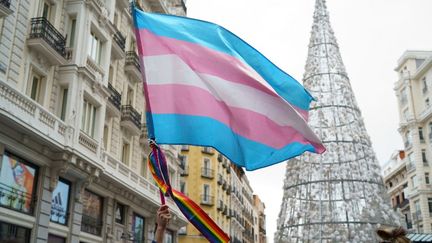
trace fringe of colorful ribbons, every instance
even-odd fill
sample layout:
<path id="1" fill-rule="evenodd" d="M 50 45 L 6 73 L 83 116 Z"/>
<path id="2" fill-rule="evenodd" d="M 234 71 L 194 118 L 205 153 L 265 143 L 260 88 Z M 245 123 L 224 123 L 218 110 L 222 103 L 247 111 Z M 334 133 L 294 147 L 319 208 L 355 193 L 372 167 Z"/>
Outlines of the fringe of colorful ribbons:
<path id="1" fill-rule="evenodd" d="M 163 194 L 161 197 L 162 203 L 164 202 L 163 195 L 171 197 L 183 214 L 201 233 L 206 239 L 213 243 L 224 243 L 229 242 L 230 239 L 226 233 L 220 229 L 218 225 L 194 202 L 182 193 L 172 188 L 170 183 L 167 163 L 164 155 L 160 148 L 152 141 L 150 144 L 152 151 L 148 157 L 148 165 L 155 181 Z"/>

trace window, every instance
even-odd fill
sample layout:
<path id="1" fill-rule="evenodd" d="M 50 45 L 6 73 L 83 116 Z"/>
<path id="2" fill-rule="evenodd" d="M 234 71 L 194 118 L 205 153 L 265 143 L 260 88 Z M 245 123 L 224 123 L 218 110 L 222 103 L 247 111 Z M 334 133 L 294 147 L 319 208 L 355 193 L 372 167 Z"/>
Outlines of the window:
<path id="1" fill-rule="evenodd" d="M 51 216 L 50 218 L 51 222 L 53 222 L 65 225 L 67 224 L 68 211 L 70 192 L 70 182 L 67 181 L 60 178 L 57 184 L 57 185 L 52 194 L 51 212 Z"/>
<path id="2" fill-rule="evenodd" d="M 43 17 L 48 20 L 52 19 L 51 18 L 51 8 L 52 10 L 51 4 L 47 1 L 43 1 L 42 8 L 42 17 Z"/>
<path id="3" fill-rule="evenodd" d="M 425 106 L 428 107 L 430 106 L 430 102 L 429 98 L 426 98 L 425 101 Z"/>
<path id="4" fill-rule="evenodd" d="M 88 56 L 94 61 L 98 64 L 100 64 L 101 57 L 102 43 L 98 36 L 93 32 L 90 33 L 89 43 Z"/>
<path id="5" fill-rule="evenodd" d="M 422 156 L 422 160 L 425 165 L 429 164 L 428 163 L 426 155 L 426 151 L 427 150 L 423 149 L 421 151 Z"/>
<path id="6" fill-rule="evenodd" d="M 82 196 L 83 206 L 81 227 L 81 231 L 91 234 L 97 235 L 101 236 L 102 226 L 103 198 L 100 196 L 85 189 Z"/>
<path id="7" fill-rule="evenodd" d="M 416 175 L 415 174 L 412 178 L 411 176 L 413 186 L 414 188 L 418 186 L 418 181 L 416 180 L 418 180 Z"/>
<path id="8" fill-rule="evenodd" d="M 423 128 L 421 127 L 418 128 L 419 138 L 421 142 L 424 142 Z"/>
<path id="9" fill-rule="evenodd" d="M 68 40 L 68 47 L 69 47 L 73 48 L 74 46 L 75 39 L 76 25 L 76 18 L 71 18 L 70 21 L 69 34 L 67 42 Z"/>
<path id="10" fill-rule="evenodd" d="M 432 198 L 428 198 L 428 203 L 429 213 L 432 213 Z"/>
<path id="11" fill-rule="evenodd" d="M 127 105 L 131 105 L 133 104 L 133 100 L 134 90 L 128 87 L 127 93 L 126 102 Z"/>
<path id="12" fill-rule="evenodd" d="M 61 89 L 61 102 L 60 113 L 60 117 L 62 121 L 65 121 L 66 116 L 66 112 L 68 96 L 68 88 L 63 88 L 65 89 Z"/>
<path id="13" fill-rule="evenodd" d="M 103 145 L 106 151 L 110 150 L 108 148 L 108 142 L 109 130 L 108 125 L 104 125 L 103 136 Z"/>
<path id="14" fill-rule="evenodd" d="M 210 159 L 208 158 L 204 158 L 203 161 L 203 167 L 206 169 L 210 169 L 211 168 Z"/>
<path id="15" fill-rule="evenodd" d="M 210 186 L 206 184 L 204 184 L 203 187 L 203 201 L 205 202 L 209 202 L 210 200 Z"/>
<path id="16" fill-rule="evenodd" d="M 3 195 L 0 199 L 0 206 L 8 208 L 30 214 L 33 213 L 35 188 L 38 168 L 30 164 L 22 159 L 6 152 L 3 155 L 2 161 L 0 165 L 0 194 Z"/>
<path id="17" fill-rule="evenodd" d="M 423 225 L 419 225 L 419 228 L 418 233 L 423 233 L 424 232 L 423 229 Z"/>
<path id="18" fill-rule="evenodd" d="M 85 99 L 84 98 L 83 107 L 82 118 L 81 129 L 83 132 L 92 137 L 94 137 L 94 132 L 96 116 L 96 107 Z"/>
<path id="19" fill-rule="evenodd" d="M 429 177 L 429 173 L 425 173 L 425 182 L 426 184 L 430 184 Z"/>
<path id="20" fill-rule="evenodd" d="M 391 188 L 393 186 L 392 182 L 389 182 L 389 187 Z"/>
<path id="21" fill-rule="evenodd" d="M 29 97 L 39 103 L 43 102 L 42 101 L 42 94 L 41 96 L 43 78 L 42 76 L 36 73 L 32 73 L 29 86 L 28 93 Z"/>
<path id="22" fill-rule="evenodd" d="M 180 184 L 180 193 L 181 191 L 184 195 L 186 192 L 186 183 L 183 181 L 181 181 Z"/>
<path id="23" fill-rule="evenodd" d="M 428 91 L 428 87 L 426 77 L 423 77 L 422 81 L 423 87 L 423 93 L 426 93 Z"/>
<path id="24" fill-rule="evenodd" d="M 413 152 L 412 154 L 411 152 L 408 156 L 409 162 L 413 164 L 415 163 Z"/>
<path id="25" fill-rule="evenodd" d="M 141 169 L 141 176 L 145 177 L 146 179 L 147 177 L 147 159 L 144 155 L 142 162 Z"/>
<path id="26" fill-rule="evenodd" d="M 406 90 L 404 87 L 401 91 L 400 96 L 400 101 L 402 105 L 406 104 L 407 102 L 407 97 Z"/>
<path id="27" fill-rule="evenodd" d="M 123 143 L 122 150 L 122 157 L 121 155 L 122 162 L 128 165 L 129 163 L 130 146 L 128 143 Z"/>
<path id="28" fill-rule="evenodd" d="M 50 234 L 48 236 L 48 242 L 51 243 L 66 243 L 66 239 L 63 237 L 58 236 Z"/>
<path id="29" fill-rule="evenodd" d="M 187 160 L 187 156 L 183 155 L 179 155 L 180 167 L 180 168 L 184 170 L 185 168 L 186 170 Z"/>
<path id="30" fill-rule="evenodd" d="M 3 222 L 0 222 L 0 242 L 17 242 L 21 243 L 22 242 L 30 242 L 30 236 L 31 230 L 26 228 L 25 228 L 15 225 Z"/>
<path id="31" fill-rule="evenodd" d="M 125 206 L 119 203 L 116 204 L 115 215 L 115 222 L 119 224 L 124 224 L 125 222 Z"/>
<path id="32" fill-rule="evenodd" d="M 133 226 L 134 242 L 137 243 L 144 243 L 145 241 L 145 239 L 144 234 L 145 236 L 144 225 L 145 221 L 144 218 L 138 215 L 134 214 L 133 221 Z"/>
<path id="33" fill-rule="evenodd" d="M 182 227 L 178 230 L 178 234 L 181 235 L 186 235 L 187 233 L 187 229 L 185 225 L 184 227 Z"/>

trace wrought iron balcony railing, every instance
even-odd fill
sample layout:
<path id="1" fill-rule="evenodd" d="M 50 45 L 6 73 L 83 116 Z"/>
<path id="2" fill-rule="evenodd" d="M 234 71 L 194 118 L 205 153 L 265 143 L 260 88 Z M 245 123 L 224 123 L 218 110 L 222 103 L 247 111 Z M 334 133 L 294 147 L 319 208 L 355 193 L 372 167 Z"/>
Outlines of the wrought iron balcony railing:
<path id="1" fill-rule="evenodd" d="M 11 4 L 10 0 L 0 0 L 0 4 L 8 8 L 10 8 L 10 4 Z"/>
<path id="2" fill-rule="evenodd" d="M 121 95 L 109 82 L 108 84 L 108 88 L 110 93 L 110 97 L 108 99 L 114 106 L 120 110 L 121 108 Z"/>
<path id="3" fill-rule="evenodd" d="M 81 231 L 91 234 L 100 236 L 101 234 L 103 224 L 102 220 L 98 218 L 94 218 L 90 216 L 82 214 L 81 229 Z"/>
<path id="4" fill-rule="evenodd" d="M 66 51 L 65 44 L 66 46 L 66 41 L 62 34 L 44 17 L 39 17 L 35 18 L 32 18 L 31 23 L 31 27 L 30 38 L 42 38 L 46 42 L 58 53 L 63 57 L 66 58 Z"/>
<path id="5" fill-rule="evenodd" d="M 0 206 L 3 207 L 14 210 L 22 212 L 29 214 L 32 214 L 34 209 L 35 204 L 35 200 L 36 201 L 34 196 L 26 192 L 2 183 L 0 183 Z"/>
<path id="6" fill-rule="evenodd" d="M 125 37 L 121 34 L 121 32 L 117 30 L 113 37 L 114 40 L 123 51 L 125 50 L 125 43 L 126 41 Z"/>
<path id="7" fill-rule="evenodd" d="M 130 119 L 138 128 L 141 128 L 141 115 L 130 105 L 123 105 L 121 109 L 122 111 L 122 120 L 126 119 Z"/>
<path id="8" fill-rule="evenodd" d="M 131 65 L 135 66 L 139 71 L 140 69 L 140 67 L 139 58 L 135 51 L 130 51 L 126 52 L 126 65 Z"/>
<path id="9" fill-rule="evenodd" d="M 214 170 L 207 168 L 203 167 L 201 172 L 201 176 L 203 177 L 210 178 L 210 179 L 214 177 Z"/>

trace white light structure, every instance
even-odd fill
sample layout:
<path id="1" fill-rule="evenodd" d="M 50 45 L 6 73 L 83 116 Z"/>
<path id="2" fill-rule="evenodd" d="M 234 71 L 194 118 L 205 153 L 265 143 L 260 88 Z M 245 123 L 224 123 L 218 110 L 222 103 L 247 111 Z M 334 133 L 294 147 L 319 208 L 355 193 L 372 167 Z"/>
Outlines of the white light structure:
<path id="1" fill-rule="evenodd" d="M 309 120 L 309 124 L 320 137 L 328 150 L 322 155 L 309 153 L 291 160 L 287 163 L 283 198 L 275 235 L 275 242 L 279 243 L 294 242 L 378 242 L 375 230 L 380 225 L 399 225 L 399 217 L 390 206 L 380 173 L 380 169 L 351 87 L 350 82 L 341 58 L 338 45 L 329 21 L 325 0 L 316 0 L 316 4 L 307 60 L 304 77 L 304 85 L 317 100 L 312 103 Z"/>

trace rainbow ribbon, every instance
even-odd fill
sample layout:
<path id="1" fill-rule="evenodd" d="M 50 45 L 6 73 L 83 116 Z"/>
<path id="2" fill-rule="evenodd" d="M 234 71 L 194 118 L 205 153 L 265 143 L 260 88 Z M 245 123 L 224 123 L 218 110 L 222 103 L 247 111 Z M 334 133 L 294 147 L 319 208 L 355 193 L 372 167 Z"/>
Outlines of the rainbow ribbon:
<path id="1" fill-rule="evenodd" d="M 182 193 L 172 188 L 170 183 L 167 163 L 164 155 L 160 148 L 152 141 L 150 144 L 152 151 L 149 155 L 147 162 L 154 179 L 163 194 L 161 195 L 162 203 L 164 202 L 163 195 L 171 197 L 183 214 L 201 233 L 208 241 L 216 243 L 227 243 L 230 239 L 228 235 L 209 217 L 207 213 L 200 208 L 196 203 Z"/>

